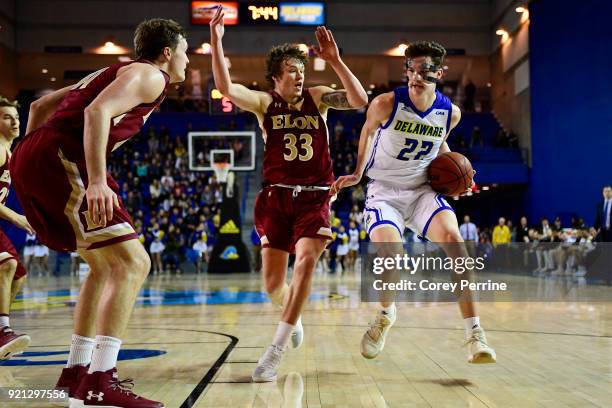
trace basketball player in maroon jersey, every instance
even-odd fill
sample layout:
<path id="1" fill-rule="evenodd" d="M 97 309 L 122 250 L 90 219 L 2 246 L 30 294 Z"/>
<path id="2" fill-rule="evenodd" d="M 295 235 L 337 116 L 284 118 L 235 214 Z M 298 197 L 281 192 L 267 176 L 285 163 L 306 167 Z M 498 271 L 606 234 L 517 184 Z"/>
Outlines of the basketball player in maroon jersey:
<path id="1" fill-rule="evenodd" d="M 0 360 L 10 359 L 11 355 L 24 351 L 30 343 L 30 337 L 24 334 L 17 335 L 10 327 L 9 314 L 11 304 L 22 287 L 25 280 L 26 271 L 21 263 L 17 252 L 8 237 L 0 229 Z M 9 169 L 12 141 L 19 136 L 19 117 L 17 109 L 18 104 L 0 96 L 0 217 L 31 233 L 34 231 L 24 216 L 16 213 L 5 205 L 9 192 L 11 180 Z"/>
<path id="2" fill-rule="evenodd" d="M 187 61 L 185 31 L 173 20 L 153 19 L 141 23 L 136 30 L 134 39 L 136 60 L 113 65 L 95 72 L 73 86 L 59 90 L 32 103 L 26 136 L 16 149 L 11 160 L 11 171 L 15 179 L 15 189 L 27 216 L 41 241 L 50 248 L 61 251 L 77 251 L 89 265 L 90 271 L 81 289 L 75 312 L 75 327 L 68 363 L 58 382 L 58 387 L 68 387 L 72 398 L 71 407 L 107 406 L 137 408 L 163 407 L 162 403 L 139 397 L 130 391 L 125 382 L 117 379 L 116 364 L 121 342 L 138 292 L 151 267 L 149 256 L 138 239 L 130 217 L 118 195 L 118 185 L 107 171 L 106 161 L 111 152 L 138 132 L 148 117 L 165 97 L 169 84 L 184 81 Z"/>
<path id="3" fill-rule="evenodd" d="M 255 382 L 274 381 L 284 351 L 291 337 L 293 348 L 298 347 L 304 338 L 299 318 L 304 304 L 308 296 L 315 265 L 332 235 L 329 222 L 329 187 L 334 180 L 328 142 L 328 135 L 325 121 L 328 109 L 353 109 L 367 105 L 367 94 L 357 79 L 343 62 L 331 32 L 324 27 L 318 27 L 315 34 L 320 48 L 315 49 L 316 53 L 334 69 L 345 89 L 337 90 L 323 86 L 304 89 L 304 69 L 307 58 L 296 45 L 285 44 L 272 49 L 269 54 L 267 79 L 275 88 L 270 93 L 250 90 L 241 85 L 232 83 L 223 53 L 222 40 L 224 32 L 223 11 L 220 7 L 210 24 L 213 72 L 217 88 L 241 108 L 255 114 L 263 131 L 265 142 L 263 165 L 264 187 L 257 199 L 255 207 L 255 224 L 262 243 L 263 276 L 266 289 L 273 303 L 285 307 L 272 343 L 259 361 L 252 377 Z M 296 254 L 292 283 L 288 287 L 285 281 L 289 253 Z"/>

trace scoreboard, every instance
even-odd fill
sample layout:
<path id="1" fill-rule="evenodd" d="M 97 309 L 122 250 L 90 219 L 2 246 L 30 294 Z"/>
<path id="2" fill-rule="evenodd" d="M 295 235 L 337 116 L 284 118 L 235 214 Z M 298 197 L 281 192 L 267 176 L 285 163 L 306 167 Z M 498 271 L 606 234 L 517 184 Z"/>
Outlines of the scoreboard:
<path id="1" fill-rule="evenodd" d="M 224 24 L 229 25 L 303 26 L 325 25 L 325 2 L 266 1 L 234 2 L 191 1 L 191 22 L 195 25 L 208 24 L 214 15 L 217 5 L 221 4 L 225 11 Z"/>

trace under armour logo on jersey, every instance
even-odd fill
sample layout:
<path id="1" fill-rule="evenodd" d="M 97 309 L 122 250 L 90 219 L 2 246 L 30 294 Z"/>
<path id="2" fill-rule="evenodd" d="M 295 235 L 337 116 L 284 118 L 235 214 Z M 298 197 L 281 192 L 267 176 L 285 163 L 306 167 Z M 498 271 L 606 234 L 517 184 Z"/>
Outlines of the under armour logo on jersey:
<path id="1" fill-rule="evenodd" d="M 92 391 L 88 391 L 88 394 L 87 399 L 89 400 L 93 400 L 91 399 L 96 398 L 98 402 L 101 402 L 103 399 L 104 394 L 105 393 L 101 392 L 98 394 L 96 394 Z"/>

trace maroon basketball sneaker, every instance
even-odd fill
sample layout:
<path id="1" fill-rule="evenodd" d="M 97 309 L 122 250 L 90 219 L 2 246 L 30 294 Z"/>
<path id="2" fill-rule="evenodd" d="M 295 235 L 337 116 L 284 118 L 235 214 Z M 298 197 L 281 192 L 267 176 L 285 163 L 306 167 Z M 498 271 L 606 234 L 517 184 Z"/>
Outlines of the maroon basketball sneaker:
<path id="1" fill-rule="evenodd" d="M 129 408 L 165 408 L 162 403 L 146 399 L 135 394 L 131 390 L 134 384 L 132 379 L 119 380 L 116 368 L 104 372 L 98 371 L 84 376 L 77 390 L 70 408 L 85 407 Z"/>
<path id="2" fill-rule="evenodd" d="M 23 352 L 29 345 L 31 340 L 29 336 L 24 334 L 17 335 L 9 326 L 4 326 L 0 331 L 0 360 L 5 360 L 9 359 L 12 355 Z"/>
<path id="3" fill-rule="evenodd" d="M 63 368 L 62 372 L 55 387 L 56 390 L 67 390 L 70 401 L 72 401 L 74 397 L 82 379 L 87 373 L 89 366 L 83 366 L 78 365 L 68 368 Z"/>

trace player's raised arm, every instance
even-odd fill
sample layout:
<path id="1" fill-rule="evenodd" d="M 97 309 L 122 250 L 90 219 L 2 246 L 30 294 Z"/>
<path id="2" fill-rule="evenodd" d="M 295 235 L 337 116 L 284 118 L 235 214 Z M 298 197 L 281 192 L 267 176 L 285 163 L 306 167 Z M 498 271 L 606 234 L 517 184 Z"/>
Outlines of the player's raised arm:
<path id="1" fill-rule="evenodd" d="M 251 90 L 240 84 L 234 84 L 231 79 L 224 55 L 222 40 L 224 33 L 224 21 L 223 23 L 224 11 L 220 5 L 213 19 L 210 22 L 212 69 L 216 87 L 222 94 L 226 96 L 241 109 L 257 114 L 263 114 L 265 110 L 263 100 L 266 94 L 263 92 Z"/>
<path id="2" fill-rule="evenodd" d="M 116 79 L 101 92 L 84 111 L 84 150 L 89 183 L 86 192 L 88 208 L 92 221 L 96 224 L 106 225 L 106 221 L 112 219 L 114 205 L 118 207 L 118 201 L 116 195 L 107 184 L 106 167 L 106 152 L 112 118 L 116 117 L 143 103 L 150 103 L 156 100 L 164 90 L 166 84 L 163 75 L 159 69 L 148 64 L 132 64 L 119 74 Z"/>
<path id="3" fill-rule="evenodd" d="M 349 187 L 359 183 L 361 179 L 369 158 L 372 147 L 372 140 L 374 135 L 379 127 L 388 120 L 392 113 L 394 101 L 394 92 L 389 92 L 378 96 L 374 98 L 367 112 L 366 119 L 360 134 L 356 167 L 352 174 L 339 177 L 333 184 L 330 190 L 330 194 L 335 194 L 344 187 Z"/>
<path id="4" fill-rule="evenodd" d="M 30 104 L 28 120 L 26 128 L 26 134 L 28 134 L 39 127 L 46 122 L 49 118 L 57 109 L 62 100 L 72 87 L 72 85 L 60 89 L 41 97 Z"/>
<path id="5" fill-rule="evenodd" d="M 319 93 L 319 98 L 321 103 L 330 108 L 343 110 L 360 108 L 368 104 L 368 97 L 366 92 L 360 82 L 341 59 L 338 48 L 331 31 L 322 26 L 317 28 L 316 33 L 316 37 L 318 44 L 314 49 L 318 57 L 326 61 L 334 70 L 340 79 L 344 89 L 336 90 L 324 86 L 314 87 L 315 92 Z"/>
<path id="6" fill-rule="evenodd" d="M 448 145 L 446 140 L 447 140 L 449 136 L 451 131 L 456 127 L 459 122 L 461 118 L 461 111 L 459 107 L 453 104 L 452 107 L 452 113 L 450 127 L 448 131 L 444 141 L 440 147 L 438 155 L 449 152 L 451 151 Z"/>

